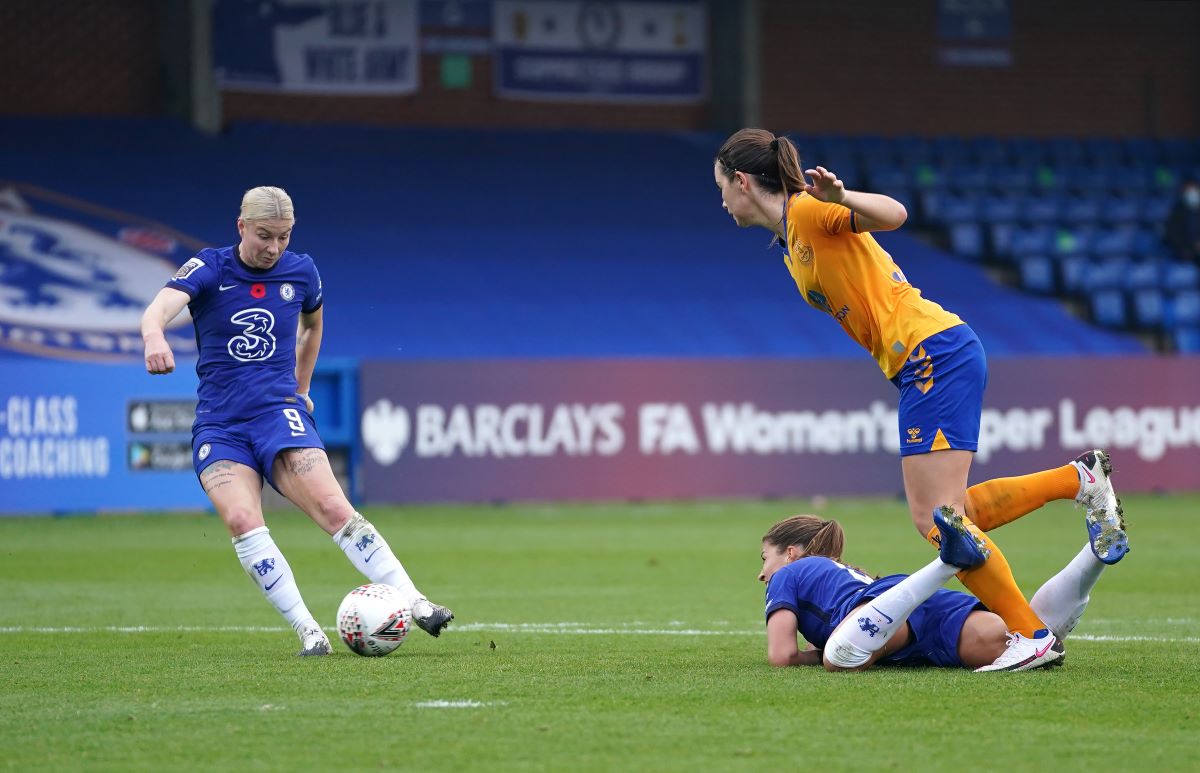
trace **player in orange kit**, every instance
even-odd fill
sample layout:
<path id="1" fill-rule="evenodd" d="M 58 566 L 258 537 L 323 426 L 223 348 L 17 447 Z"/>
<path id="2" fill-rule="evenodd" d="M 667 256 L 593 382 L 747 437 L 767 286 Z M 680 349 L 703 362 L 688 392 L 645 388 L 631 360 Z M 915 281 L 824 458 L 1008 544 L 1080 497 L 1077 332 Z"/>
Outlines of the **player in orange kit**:
<path id="1" fill-rule="evenodd" d="M 995 662 L 978 670 L 1025 670 L 1050 664 L 1062 657 L 1062 645 L 1025 601 L 1000 550 L 984 533 L 1056 499 L 1073 498 L 1085 506 L 1092 549 L 1101 561 L 1113 564 L 1129 550 L 1121 510 L 1108 478 L 1112 468 L 1104 451 L 1089 451 L 1067 466 L 1031 475 L 989 481 L 967 489 L 969 469 L 977 446 L 987 368 L 983 347 L 973 331 L 956 315 L 922 296 L 869 232 L 895 230 L 908 218 L 904 205 L 884 195 L 847 190 L 835 174 L 820 166 L 804 171 L 792 141 L 765 130 L 748 128 L 736 132 L 723 144 L 714 162 L 714 176 L 726 210 L 740 227 L 760 226 L 772 231 L 785 248 L 785 264 L 806 302 L 834 317 L 848 335 L 870 352 L 886 377 L 899 388 L 899 430 L 904 484 L 913 525 L 935 546 L 940 542 L 932 513 L 942 506 L 953 508 L 984 541 L 991 555 L 981 566 L 959 574 L 964 585 L 991 610 L 1002 617 L 1010 631 L 1010 645 Z"/>

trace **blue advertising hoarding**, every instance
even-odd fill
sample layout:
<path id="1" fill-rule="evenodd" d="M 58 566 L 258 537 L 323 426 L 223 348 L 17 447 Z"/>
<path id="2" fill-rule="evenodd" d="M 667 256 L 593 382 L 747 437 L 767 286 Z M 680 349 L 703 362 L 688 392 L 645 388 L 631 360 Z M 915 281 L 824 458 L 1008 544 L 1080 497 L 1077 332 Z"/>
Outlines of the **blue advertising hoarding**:
<path id="1" fill-rule="evenodd" d="M 209 506 L 191 468 L 190 427 L 194 415 L 196 375 L 188 363 L 169 376 L 149 376 L 142 365 L 101 365 L 24 360 L 6 362 L 0 369 L 0 515 L 108 510 L 197 509 Z"/>

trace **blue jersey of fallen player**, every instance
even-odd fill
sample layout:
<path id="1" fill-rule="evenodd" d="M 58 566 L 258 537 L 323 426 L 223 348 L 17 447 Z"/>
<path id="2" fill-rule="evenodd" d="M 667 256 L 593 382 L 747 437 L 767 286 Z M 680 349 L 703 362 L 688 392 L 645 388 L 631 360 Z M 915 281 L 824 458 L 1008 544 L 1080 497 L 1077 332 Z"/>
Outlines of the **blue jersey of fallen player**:
<path id="1" fill-rule="evenodd" d="M 167 286 L 187 293 L 191 297 L 188 307 L 194 322 L 199 352 L 197 371 L 199 377 L 197 422 L 248 419 L 279 407 L 297 407 L 295 370 L 297 331 L 300 314 L 314 313 L 322 306 L 322 284 L 311 256 L 285 251 L 270 269 L 255 269 L 239 260 L 236 246 L 217 249 L 204 249 L 180 267 Z"/>
<path id="2" fill-rule="evenodd" d="M 805 640 L 818 649 L 822 649 L 836 626 L 854 606 L 862 593 L 874 580 L 859 571 L 822 556 L 808 556 L 783 566 L 773 574 L 767 586 L 765 614 L 768 619 L 778 609 L 788 609 L 796 614 L 799 632 Z"/>

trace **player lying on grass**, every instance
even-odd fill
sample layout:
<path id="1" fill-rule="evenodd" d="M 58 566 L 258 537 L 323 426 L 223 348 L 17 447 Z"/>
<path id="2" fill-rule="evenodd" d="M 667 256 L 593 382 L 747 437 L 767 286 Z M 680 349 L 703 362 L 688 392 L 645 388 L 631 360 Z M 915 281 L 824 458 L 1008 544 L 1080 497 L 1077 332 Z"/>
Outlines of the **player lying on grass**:
<path id="1" fill-rule="evenodd" d="M 778 523 L 763 537 L 761 581 L 766 584 L 766 612 L 769 663 L 776 666 L 822 664 L 831 671 L 864 669 L 877 662 L 986 669 L 1008 648 L 1005 622 L 970 594 L 945 590 L 940 587 L 958 572 L 974 568 L 986 561 L 988 549 L 951 508 L 941 508 L 932 515 L 941 536 L 939 558 L 912 575 L 894 575 L 874 580 L 856 568 L 840 563 L 845 536 L 838 522 L 809 515 L 794 516 Z M 1116 533 L 1104 527 L 1105 514 L 1090 506 L 1087 511 L 1089 542 L 1064 569 L 1045 583 L 1034 595 L 1029 604 L 1055 635 L 1049 650 L 1002 670 L 1017 671 L 1060 664 L 1065 654 L 1061 641 L 1076 625 L 1088 604 L 1089 594 L 1106 565 L 1118 562 L 1129 549 L 1123 525 Z M 798 648 L 797 632 L 810 644 L 806 651 Z M 1088 471 L 1080 470 L 1086 494 Z"/>

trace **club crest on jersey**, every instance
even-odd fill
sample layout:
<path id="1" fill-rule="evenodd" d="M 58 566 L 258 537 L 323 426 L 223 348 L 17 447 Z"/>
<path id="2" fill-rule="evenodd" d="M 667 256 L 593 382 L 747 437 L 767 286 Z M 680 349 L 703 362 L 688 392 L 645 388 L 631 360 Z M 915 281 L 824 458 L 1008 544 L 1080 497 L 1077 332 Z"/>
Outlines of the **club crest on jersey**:
<path id="1" fill-rule="evenodd" d="M 205 460 L 209 455 L 211 451 L 211 446 L 207 443 L 202 444 L 198 450 L 197 456 L 200 461 Z"/>
<path id="2" fill-rule="evenodd" d="M 289 283 L 284 283 L 280 286 L 279 291 L 280 297 L 286 302 L 292 301 L 295 297 L 295 291 L 293 285 Z"/>
<path id="3" fill-rule="evenodd" d="M 15 183 L 0 185 L 0 346 L 41 355 L 75 359 L 138 360 L 144 352 L 139 327 L 142 312 L 172 276 L 186 277 L 204 265 L 194 254 L 205 246 L 200 241 L 174 234 L 168 226 L 139 226 L 131 231 L 136 216 L 110 212 L 83 201 Z M 177 357 L 197 352 L 188 314 L 184 313 L 164 332 Z"/>
<path id="4" fill-rule="evenodd" d="M 812 245 L 802 244 L 795 245 L 794 252 L 797 263 L 804 265 L 812 262 L 814 255 L 814 251 Z"/>

